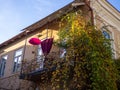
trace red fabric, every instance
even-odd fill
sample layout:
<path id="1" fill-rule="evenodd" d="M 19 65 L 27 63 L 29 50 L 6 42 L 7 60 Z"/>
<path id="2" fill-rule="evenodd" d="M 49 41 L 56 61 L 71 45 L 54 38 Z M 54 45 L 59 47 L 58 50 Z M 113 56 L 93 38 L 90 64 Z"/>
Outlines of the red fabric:
<path id="1" fill-rule="evenodd" d="M 42 41 L 38 38 L 31 38 L 29 41 L 30 44 L 35 45 L 39 45 L 41 42 Z"/>
<path id="2" fill-rule="evenodd" d="M 49 38 L 41 42 L 41 44 L 42 50 L 44 54 L 48 54 L 50 51 L 52 47 L 53 39 L 54 38 Z"/>

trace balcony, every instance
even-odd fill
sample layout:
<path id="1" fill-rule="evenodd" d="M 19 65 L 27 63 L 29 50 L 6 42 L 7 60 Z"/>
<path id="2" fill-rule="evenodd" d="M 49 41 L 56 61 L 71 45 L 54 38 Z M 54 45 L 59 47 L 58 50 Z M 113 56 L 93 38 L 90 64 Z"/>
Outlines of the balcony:
<path id="1" fill-rule="evenodd" d="M 45 56 L 47 57 L 42 56 L 38 57 L 37 58 L 32 60 L 28 62 L 27 60 L 22 62 L 22 66 L 21 70 L 20 79 L 28 80 L 36 82 L 39 82 L 45 79 L 50 79 L 51 76 L 53 71 L 56 69 L 55 61 L 57 60 L 57 55 L 56 54 L 52 55 L 54 54 L 50 55 Z"/>

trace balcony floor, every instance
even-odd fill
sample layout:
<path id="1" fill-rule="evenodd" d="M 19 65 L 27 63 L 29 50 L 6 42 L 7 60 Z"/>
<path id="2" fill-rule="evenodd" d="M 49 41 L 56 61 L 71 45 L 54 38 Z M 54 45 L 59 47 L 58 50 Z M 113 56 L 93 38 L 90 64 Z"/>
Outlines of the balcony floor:
<path id="1" fill-rule="evenodd" d="M 24 74 L 20 74 L 19 78 L 22 79 L 36 82 L 40 82 L 41 80 L 42 75 L 44 78 L 46 74 L 47 72 L 47 74 L 52 72 L 56 70 L 56 68 L 54 67 L 50 69 L 45 68 L 36 70 L 31 72 L 27 74 L 22 73 Z M 49 78 L 51 76 L 48 75 L 45 77 Z"/>

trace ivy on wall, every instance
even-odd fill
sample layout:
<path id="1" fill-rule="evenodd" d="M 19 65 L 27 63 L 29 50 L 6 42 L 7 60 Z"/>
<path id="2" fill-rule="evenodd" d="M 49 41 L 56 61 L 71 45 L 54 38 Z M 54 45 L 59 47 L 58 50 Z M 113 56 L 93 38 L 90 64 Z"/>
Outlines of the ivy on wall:
<path id="1" fill-rule="evenodd" d="M 59 38 L 58 42 L 57 40 L 57 44 L 60 48 L 64 48 L 65 49 L 67 53 L 66 54 L 63 58 L 56 60 L 55 65 L 56 63 L 56 69 L 52 74 L 52 80 L 51 78 L 52 88 L 55 90 L 59 89 L 60 90 L 117 90 L 116 82 L 117 78 L 117 71 L 115 67 L 114 62 L 112 58 L 112 53 L 110 41 L 111 40 L 105 39 L 100 30 L 98 30 L 92 25 L 83 17 L 81 13 L 77 12 L 75 13 L 73 12 L 66 15 L 61 19 L 60 26 L 61 27 L 58 34 Z"/>
<path id="2" fill-rule="evenodd" d="M 115 65 L 117 70 L 117 82 L 116 80 L 118 90 L 120 90 L 120 58 L 117 59 L 113 61 L 115 61 Z"/>

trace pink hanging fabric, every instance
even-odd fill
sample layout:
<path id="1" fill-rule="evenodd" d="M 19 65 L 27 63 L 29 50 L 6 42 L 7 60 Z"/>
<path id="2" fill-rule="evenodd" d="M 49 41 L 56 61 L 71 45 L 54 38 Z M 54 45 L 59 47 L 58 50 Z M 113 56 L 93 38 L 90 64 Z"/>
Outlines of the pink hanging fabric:
<path id="1" fill-rule="evenodd" d="M 31 38 L 29 41 L 30 44 L 35 45 L 39 45 L 41 42 L 42 41 L 38 38 Z"/>

